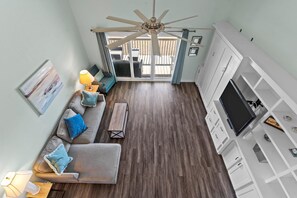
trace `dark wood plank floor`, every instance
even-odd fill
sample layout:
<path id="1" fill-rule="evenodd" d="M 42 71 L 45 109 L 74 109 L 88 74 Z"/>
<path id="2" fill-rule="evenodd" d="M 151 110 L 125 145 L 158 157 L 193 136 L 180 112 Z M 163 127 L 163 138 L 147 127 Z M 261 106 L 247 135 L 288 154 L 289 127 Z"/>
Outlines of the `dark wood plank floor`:
<path id="1" fill-rule="evenodd" d="M 216 154 L 213 144 L 204 119 L 206 112 L 204 108 L 196 86 L 192 83 L 184 83 L 175 87 L 169 83 L 118 82 L 107 97 L 107 106 L 99 131 L 103 132 L 96 137 L 96 142 L 114 142 L 122 144 L 122 151 L 117 185 L 73 184 L 58 184 L 54 185 L 53 189 L 62 190 L 66 191 L 64 197 L 89 197 L 112 198 L 204 198 L 230 198 L 235 197 L 226 169 L 220 156 Z M 118 101 L 128 101 L 130 109 L 126 138 L 121 140 L 110 139 L 106 131 L 111 117 L 113 104 Z"/>

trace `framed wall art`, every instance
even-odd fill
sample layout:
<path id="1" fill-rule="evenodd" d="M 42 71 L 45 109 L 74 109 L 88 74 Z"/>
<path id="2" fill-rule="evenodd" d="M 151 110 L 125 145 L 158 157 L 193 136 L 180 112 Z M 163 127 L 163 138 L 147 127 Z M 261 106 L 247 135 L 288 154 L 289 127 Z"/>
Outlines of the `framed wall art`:
<path id="1" fill-rule="evenodd" d="M 264 122 L 264 123 L 273 127 L 283 132 L 284 132 L 280 125 L 278 123 L 274 118 L 273 116 L 269 116 Z"/>
<path id="2" fill-rule="evenodd" d="M 54 66 L 51 61 L 47 60 L 19 87 L 21 93 L 29 102 L 39 114 L 44 114 L 54 99 L 63 87 L 63 84 Z"/>
<path id="3" fill-rule="evenodd" d="M 191 42 L 191 46 L 195 46 L 197 44 L 201 44 L 202 38 L 204 37 L 200 36 L 193 36 Z"/>
<path id="4" fill-rule="evenodd" d="M 197 56 L 198 55 L 199 47 L 190 47 L 189 49 L 188 56 Z"/>

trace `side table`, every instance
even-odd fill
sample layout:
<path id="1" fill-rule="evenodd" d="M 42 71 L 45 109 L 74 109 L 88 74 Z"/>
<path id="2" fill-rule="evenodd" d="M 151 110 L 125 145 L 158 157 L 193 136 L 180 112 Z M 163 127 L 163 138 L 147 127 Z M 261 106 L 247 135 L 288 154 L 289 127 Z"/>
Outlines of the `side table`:
<path id="1" fill-rule="evenodd" d="M 40 187 L 40 190 L 38 194 L 34 195 L 30 194 L 32 193 L 27 193 L 26 197 L 35 198 L 47 198 L 48 195 L 50 191 L 53 184 L 54 183 L 46 182 L 32 182 L 36 185 Z"/>
<path id="2" fill-rule="evenodd" d="M 99 87 L 99 85 L 91 85 L 91 89 L 88 89 L 86 86 L 84 90 L 90 92 L 97 92 L 97 91 Z"/>

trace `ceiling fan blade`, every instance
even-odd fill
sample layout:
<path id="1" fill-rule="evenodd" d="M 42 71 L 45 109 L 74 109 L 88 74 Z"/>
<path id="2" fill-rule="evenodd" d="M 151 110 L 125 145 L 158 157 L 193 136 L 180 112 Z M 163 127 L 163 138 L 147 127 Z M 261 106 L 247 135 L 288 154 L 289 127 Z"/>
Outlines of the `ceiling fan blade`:
<path id="1" fill-rule="evenodd" d="M 139 25 L 143 23 L 131 20 L 121 18 L 110 16 L 106 17 L 106 19 L 107 19 L 123 23 L 134 25 Z"/>
<path id="2" fill-rule="evenodd" d="M 194 28 L 180 27 L 170 27 L 166 26 L 165 29 L 168 29 L 166 28 L 171 29 L 182 29 L 197 30 L 214 30 L 214 28 Z"/>
<path id="3" fill-rule="evenodd" d="M 152 16 L 155 17 L 155 0 L 153 0 L 153 12 Z"/>
<path id="4" fill-rule="evenodd" d="M 177 20 L 168 22 L 166 23 L 163 24 L 165 25 L 169 25 L 167 24 L 175 23 L 180 21 L 187 20 L 193 18 L 198 17 L 198 15 L 194 15 L 194 16 L 187 17 L 182 19 Z"/>
<path id="5" fill-rule="evenodd" d="M 153 55 L 157 55 L 160 56 L 160 48 L 158 40 L 157 34 L 158 33 L 155 32 L 151 33 L 152 48 L 153 54 Z"/>
<path id="6" fill-rule="evenodd" d="M 149 19 L 145 16 L 137 9 L 133 11 L 135 12 L 135 14 L 141 19 L 145 22 L 149 21 Z"/>
<path id="7" fill-rule="evenodd" d="M 157 20 L 157 22 L 161 22 L 161 21 L 169 11 L 170 10 L 165 10 L 162 14 Z"/>
<path id="8" fill-rule="evenodd" d="M 115 42 L 108 45 L 106 46 L 110 49 L 116 48 L 117 47 L 125 43 L 138 37 L 145 34 L 147 32 L 142 31 L 138 31 L 140 32 L 137 32 L 126 37 L 120 40 Z"/>
<path id="9" fill-rule="evenodd" d="M 193 42 L 189 40 L 179 36 L 166 31 L 162 31 L 167 34 L 178 38 L 182 40 L 190 43 L 195 44 L 195 46 L 200 47 L 205 47 L 203 45 L 194 43 Z"/>
<path id="10" fill-rule="evenodd" d="M 119 27 L 103 28 L 94 28 L 90 30 L 93 32 L 112 32 L 125 31 L 129 31 L 138 30 L 140 29 L 136 26 L 132 27 Z"/>

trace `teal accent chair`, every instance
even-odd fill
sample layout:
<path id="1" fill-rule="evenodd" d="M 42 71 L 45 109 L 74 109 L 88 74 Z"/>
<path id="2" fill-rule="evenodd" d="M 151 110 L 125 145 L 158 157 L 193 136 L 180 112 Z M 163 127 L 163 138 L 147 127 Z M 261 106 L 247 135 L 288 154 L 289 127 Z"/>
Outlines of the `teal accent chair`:
<path id="1" fill-rule="evenodd" d="M 108 72 L 106 72 L 102 71 L 104 75 L 104 77 L 100 80 L 99 85 L 99 89 L 97 90 L 101 93 L 107 94 L 114 85 L 116 83 L 116 79 L 114 75 Z M 92 67 L 88 69 L 91 75 L 95 76 L 100 70 L 96 65 L 93 65 Z"/>

